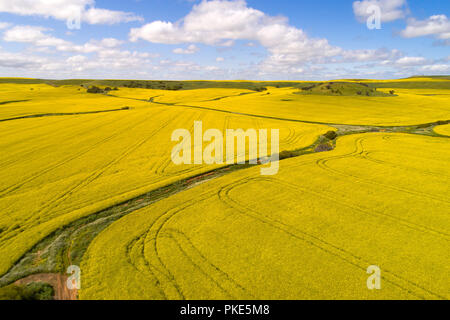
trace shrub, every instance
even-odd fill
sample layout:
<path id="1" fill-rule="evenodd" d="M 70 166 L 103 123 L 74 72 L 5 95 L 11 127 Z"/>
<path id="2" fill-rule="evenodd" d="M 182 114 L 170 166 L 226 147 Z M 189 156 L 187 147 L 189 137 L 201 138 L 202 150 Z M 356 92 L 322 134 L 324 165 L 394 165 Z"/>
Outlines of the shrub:
<path id="1" fill-rule="evenodd" d="M 104 91 L 98 87 L 94 86 L 91 87 L 87 89 L 87 93 L 91 93 L 95 94 L 104 93 Z"/>
<path id="2" fill-rule="evenodd" d="M 333 150 L 333 146 L 328 143 L 324 143 L 319 145 L 315 148 L 315 152 L 324 152 Z"/>
<path id="3" fill-rule="evenodd" d="M 300 88 L 304 91 L 308 91 L 316 87 L 316 85 L 314 84 L 306 87 Z"/>
<path id="4" fill-rule="evenodd" d="M 24 287 L 23 290 L 22 297 L 23 295 L 23 300 L 53 300 L 54 292 L 54 290 L 52 286 L 48 284 L 39 282 L 35 282 L 37 283 L 31 283 Z"/>
<path id="5" fill-rule="evenodd" d="M 338 136 L 336 132 L 334 131 L 330 131 L 328 132 L 324 135 L 327 139 L 331 140 L 335 140 Z"/>
<path id="6" fill-rule="evenodd" d="M 25 286 L 10 285 L 0 289 L 0 300 L 53 300 L 54 292 L 53 287 L 48 284 L 40 282 L 34 282 L 36 283 L 31 283 Z"/>
<path id="7" fill-rule="evenodd" d="M 258 87 L 254 89 L 254 91 L 261 92 L 263 92 L 269 90 L 265 87 Z"/>
<path id="8" fill-rule="evenodd" d="M 282 160 L 298 156 L 298 155 L 299 154 L 294 151 L 282 151 L 279 155 L 279 159 Z"/>

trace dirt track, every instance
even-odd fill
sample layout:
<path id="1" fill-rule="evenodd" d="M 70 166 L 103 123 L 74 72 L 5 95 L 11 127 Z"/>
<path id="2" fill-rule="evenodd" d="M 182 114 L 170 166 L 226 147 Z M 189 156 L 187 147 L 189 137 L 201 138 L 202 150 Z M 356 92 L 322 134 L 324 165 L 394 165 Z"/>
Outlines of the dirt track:
<path id="1" fill-rule="evenodd" d="M 32 275 L 22 279 L 15 282 L 16 285 L 24 285 L 35 282 L 42 282 L 50 284 L 54 288 L 55 292 L 55 300 L 77 300 L 78 293 L 77 290 L 69 290 L 67 287 L 66 282 L 68 278 L 66 275 L 59 274 L 55 274 L 49 273 L 51 274 L 38 274 Z"/>

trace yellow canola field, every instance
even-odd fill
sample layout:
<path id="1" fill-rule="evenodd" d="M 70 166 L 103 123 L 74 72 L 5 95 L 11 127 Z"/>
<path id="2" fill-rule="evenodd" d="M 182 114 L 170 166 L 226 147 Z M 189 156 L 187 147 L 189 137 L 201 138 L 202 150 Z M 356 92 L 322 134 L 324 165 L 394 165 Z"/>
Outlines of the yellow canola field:
<path id="1" fill-rule="evenodd" d="M 444 125 L 435 127 L 434 131 L 439 134 L 447 136 L 450 136 L 450 124 L 446 125 Z"/>
<path id="2" fill-rule="evenodd" d="M 256 92 L 244 89 L 216 88 L 205 89 L 185 90 L 173 90 L 175 91 L 167 90 L 148 89 L 134 88 L 121 88 L 117 91 L 111 91 L 109 95 L 126 99 L 135 99 L 148 100 L 153 97 L 157 102 L 159 97 L 169 97 L 174 101 L 181 103 L 179 104 L 185 103 L 202 102 L 215 101 L 229 97 L 238 97 Z"/>
<path id="3" fill-rule="evenodd" d="M 340 138 L 334 151 L 309 155 L 281 161 L 279 174 L 272 177 L 260 177 L 258 168 L 235 172 L 178 194 L 124 217 L 103 231 L 91 244 L 81 266 L 83 276 L 80 299 L 450 299 L 450 258 L 448 254 L 450 235 L 450 139 L 402 134 L 371 133 Z M 367 268 L 373 264 L 381 269 L 381 290 L 367 290 Z"/>
<path id="4" fill-rule="evenodd" d="M 427 82 L 429 83 L 446 81 L 445 77 L 441 78 L 433 77 L 422 76 L 424 77 L 414 77 L 399 79 L 387 79 L 383 80 L 375 79 L 348 79 L 332 80 L 335 81 L 356 82 L 358 83 L 362 82 L 367 83 L 390 83 L 394 82 L 398 83 L 419 82 Z"/>
<path id="5" fill-rule="evenodd" d="M 450 120 L 450 96 L 447 90 L 439 90 L 393 89 L 398 96 L 384 97 L 342 96 L 342 97 L 318 95 L 303 95 L 295 94 L 299 90 L 292 88 L 276 88 L 270 87 L 264 92 L 248 92 L 244 95 L 231 95 L 218 100 L 201 101 L 197 96 L 205 91 L 215 89 L 204 89 L 196 95 L 196 90 L 173 92 L 168 92 L 154 99 L 159 102 L 216 109 L 232 112 L 252 114 L 269 117 L 335 124 L 395 126 L 429 123 L 441 120 Z M 392 89 L 379 89 L 379 91 L 388 92 Z"/>
<path id="6" fill-rule="evenodd" d="M 136 101 L 139 106 L 133 109 L 97 114 L 47 117 L 0 122 L 0 231 L 0 275 L 4 274 L 31 248 L 54 231 L 76 220 L 124 201 L 182 179 L 188 178 L 216 168 L 221 165 L 174 165 L 171 160 L 171 152 L 176 143 L 171 141 L 172 132 L 179 128 L 193 130 L 194 121 L 203 120 L 204 128 L 231 129 L 247 128 L 280 129 L 280 150 L 292 150 L 309 146 L 320 136 L 333 128 L 325 126 L 262 119 L 202 110 L 196 110 L 158 105 Z M 102 104 L 105 109 L 112 108 L 105 101 L 121 106 L 125 100 L 101 95 L 81 94 L 76 87 L 53 88 L 46 86 L 36 102 L 32 93 L 26 98 L 33 98 L 28 104 L 45 106 L 46 112 L 57 112 L 80 109 L 79 105 L 90 101 Z M 13 92 L 8 98 L 20 96 L 24 86 L 17 85 L 17 92 Z M 0 107 L 16 112 L 12 103 Z M 74 92 L 74 103 L 69 92 Z M 75 99 L 75 95 L 80 95 L 80 102 Z M 22 109 L 18 102 L 15 108 Z M 86 105 L 83 110 L 90 110 Z"/>
<path id="7" fill-rule="evenodd" d="M 21 85 L 23 84 L 0 84 L 0 120 L 39 114 L 56 113 L 70 113 L 89 112 L 119 109 L 125 107 L 131 107 L 135 108 L 142 107 L 148 107 L 147 103 L 140 101 L 119 99 L 99 94 L 87 94 L 85 89 L 79 86 L 69 86 L 55 87 L 44 84 Z"/>

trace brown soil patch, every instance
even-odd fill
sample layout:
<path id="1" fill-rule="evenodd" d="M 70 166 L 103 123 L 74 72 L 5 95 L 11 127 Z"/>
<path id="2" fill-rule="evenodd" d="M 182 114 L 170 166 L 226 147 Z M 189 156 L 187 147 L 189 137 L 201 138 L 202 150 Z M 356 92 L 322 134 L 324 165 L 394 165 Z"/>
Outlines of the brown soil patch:
<path id="1" fill-rule="evenodd" d="M 17 285 L 26 285 L 30 283 L 37 282 L 41 282 L 50 284 L 54 288 L 55 292 L 55 300 L 77 300 L 78 293 L 77 290 L 68 290 L 66 283 L 68 276 L 60 274 L 48 273 L 50 274 L 35 274 L 19 280 L 14 283 Z"/>

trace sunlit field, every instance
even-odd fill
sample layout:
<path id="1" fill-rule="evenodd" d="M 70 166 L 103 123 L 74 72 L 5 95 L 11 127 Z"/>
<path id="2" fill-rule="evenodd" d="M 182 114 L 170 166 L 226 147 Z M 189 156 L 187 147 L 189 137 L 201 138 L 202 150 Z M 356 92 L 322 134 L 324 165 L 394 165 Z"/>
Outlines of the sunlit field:
<path id="1" fill-rule="evenodd" d="M 0 178 L 2 182 L 0 192 L 0 251 L 2 258 L 0 262 L 0 273 L 5 273 L 21 257 L 37 243 L 56 230 L 73 221 L 168 184 L 215 169 L 218 165 L 175 166 L 171 160 L 171 152 L 174 145 L 170 139 L 173 131 L 180 128 L 193 129 L 194 120 L 202 120 L 207 127 L 223 129 L 272 128 L 280 129 L 280 144 L 282 150 L 297 150 L 313 144 L 321 134 L 334 129 L 326 126 L 284 122 L 274 120 L 216 113 L 211 111 L 168 107 L 141 101 L 127 100 L 78 92 L 76 87 L 42 88 L 44 98 L 37 93 L 36 103 L 32 94 L 22 94 L 23 86 L 17 86 L 16 92 L 10 92 L 9 96 L 15 99 L 30 98 L 31 102 L 17 102 L 3 105 L 1 114 L 16 115 L 49 113 L 95 111 L 113 108 L 120 108 L 116 111 L 94 114 L 61 115 L 5 121 L 1 123 L 0 143 L 2 150 L 0 157 Z M 133 106 L 128 110 L 120 110 L 127 106 Z M 90 103 L 90 108 L 79 106 Z M 149 89 L 148 96 L 155 94 Z"/>
<path id="2" fill-rule="evenodd" d="M 437 299 L 449 299 L 450 179 L 450 79 L 414 78 L 389 81 L 367 80 L 320 82 L 196 82 L 176 83 L 110 80 L 37 81 L 21 79 L 0 79 L 0 288 L 0 293 L 18 281 L 44 275 L 64 275 L 69 265 L 80 265 L 83 284 L 74 297 L 80 299 Z M 174 165 L 171 156 L 176 143 L 170 139 L 176 129 L 186 129 L 194 134 L 194 121 L 202 121 L 204 129 L 256 129 L 280 129 L 279 172 L 273 176 L 261 176 L 261 163 L 240 165 L 218 164 Z M 382 290 L 367 290 L 367 268 L 374 265 L 382 269 Z M 245 160 L 254 160 L 246 147 Z M 96 85 L 100 92 L 88 93 Z"/>
<path id="3" fill-rule="evenodd" d="M 244 95 L 231 95 L 218 99 L 203 99 L 198 96 L 207 90 L 197 92 L 184 91 L 177 94 L 167 94 L 157 97 L 154 101 L 180 105 L 184 105 L 215 109 L 234 112 L 253 114 L 270 117 L 324 123 L 355 125 L 368 125 L 395 126 L 412 125 L 433 122 L 449 118 L 450 93 L 448 89 L 435 89 L 429 90 L 415 89 L 379 89 L 386 92 L 394 90 L 396 96 L 388 97 L 373 97 L 369 98 L 362 96 L 344 96 L 340 97 L 319 95 L 299 95 L 297 89 L 287 88 L 269 88 L 268 92 L 258 93 L 248 93 Z"/>
<path id="4" fill-rule="evenodd" d="M 441 169 L 450 166 L 450 139 L 386 134 L 364 134 L 342 138 L 334 152 L 311 155 L 284 161 L 279 176 L 262 178 L 255 169 L 237 172 L 164 200 L 153 206 L 140 210 L 117 222 L 95 239 L 84 259 L 85 289 L 81 291 L 81 298 L 90 299 L 294 299 L 448 299 L 449 260 L 446 254 L 448 250 L 448 214 L 450 210 L 450 175 Z M 384 265 L 384 289 L 375 294 L 362 285 L 367 277 L 366 269 L 369 265 Z"/>
<path id="5" fill-rule="evenodd" d="M 442 135 L 449 136 L 450 136 L 450 125 L 441 125 L 443 126 L 438 126 L 435 128 L 435 132 Z"/>

